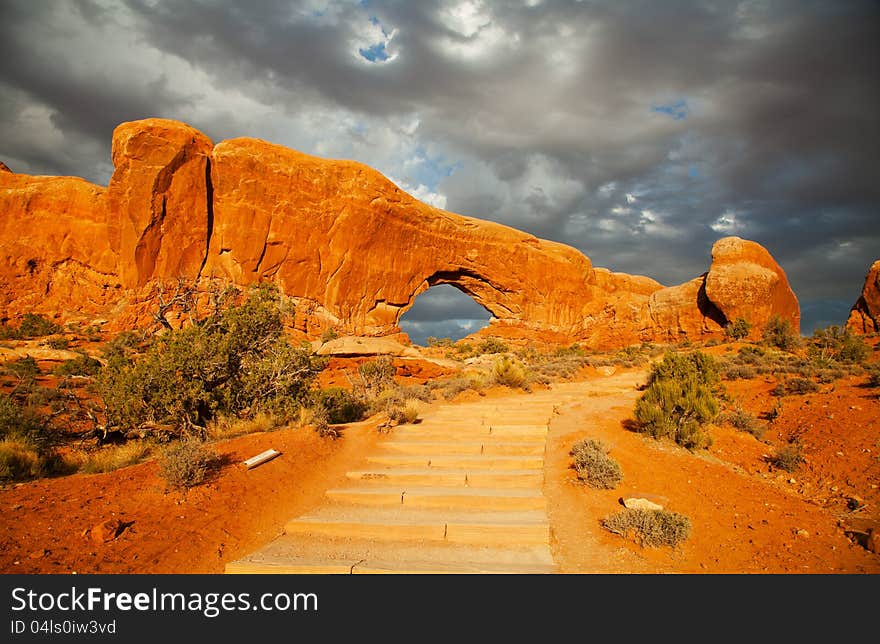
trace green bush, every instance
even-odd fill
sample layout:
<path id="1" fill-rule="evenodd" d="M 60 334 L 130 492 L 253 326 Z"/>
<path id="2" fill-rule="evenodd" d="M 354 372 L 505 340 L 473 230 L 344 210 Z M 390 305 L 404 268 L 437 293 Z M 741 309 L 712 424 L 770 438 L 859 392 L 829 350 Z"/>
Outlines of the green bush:
<path id="1" fill-rule="evenodd" d="M 726 325 L 724 329 L 726 336 L 734 340 L 739 340 L 747 338 L 752 330 L 752 324 L 742 317 L 738 317 L 735 321 Z"/>
<path id="2" fill-rule="evenodd" d="M 606 489 L 614 489 L 622 479 L 622 471 L 619 464 L 609 456 L 609 448 L 600 441 L 592 439 L 584 439 L 574 444 L 570 453 L 574 458 L 573 465 L 580 480 L 595 488 Z"/>
<path id="3" fill-rule="evenodd" d="M 334 387 L 321 390 L 317 394 L 317 401 L 327 412 L 327 419 L 330 424 L 337 424 L 355 422 L 361 420 L 368 409 L 368 405 L 362 399 L 346 389 L 339 387 Z"/>
<path id="4" fill-rule="evenodd" d="M 43 417 L 30 408 L 19 405 L 11 396 L 0 394 L 0 480 L 6 481 L 31 479 L 49 474 L 57 469 L 58 461 L 53 449 L 57 442 L 57 437 Z"/>
<path id="5" fill-rule="evenodd" d="M 74 359 L 64 361 L 55 367 L 52 372 L 55 376 L 96 376 L 100 371 L 102 366 L 100 361 L 85 354 L 82 354 Z"/>
<path id="6" fill-rule="evenodd" d="M 338 338 L 339 337 L 338 333 L 336 329 L 331 327 L 324 330 L 321 335 L 320 339 L 322 343 L 326 343 Z"/>
<path id="7" fill-rule="evenodd" d="M 880 387 L 880 364 L 875 364 L 868 368 L 868 377 L 867 384 L 872 387 Z"/>
<path id="8" fill-rule="evenodd" d="M 25 380 L 32 380 L 42 372 L 38 365 L 37 361 L 32 357 L 28 355 L 14 362 L 7 365 L 6 369 L 11 372 L 20 379 Z"/>
<path id="9" fill-rule="evenodd" d="M 686 516 L 666 510 L 655 510 L 625 509 L 617 513 L 606 517 L 602 522 L 603 527 L 611 532 L 634 540 L 643 547 L 676 546 L 688 538 L 691 528 L 690 520 Z"/>
<path id="10" fill-rule="evenodd" d="M 178 432 L 204 435 L 206 423 L 220 414 L 237 415 L 263 410 L 284 418 L 291 418 L 309 395 L 311 383 L 324 365 L 323 361 L 313 357 L 308 349 L 292 347 L 283 336 L 282 302 L 276 288 L 264 286 L 254 287 L 241 304 L 221 307 L 206 318 L 179 330 L 170 330 L 155 339 L 144 355 L 139 357 L 116 353 L 110 356 L 97 381 L 98 390 L 105 404 L 108 426 L 125 430 L 138 428 L 147 423 L 176 426 Z"/>
<path id="11" fill-rule="evenodd" d="M 52 349 L 59 350 L 63 350 L 67 349 L 70 345 L 70 340 L 64 336 L 53 336 L 46 341 L 45 345 Z"/>
<path id="12" fill-rule="evenodd" d="M 790 320 L 782 318 L 778 316 L 772 316 L 763 330 L 763 340 L 769 344 L 785 351 L 791 351 L 797 348 L 800 344 L 800 340 L 792 329 Z"/>
<path id="13" fill-rule="evenodd" d="M 4 325 L 0 326 L 0 339 L 24 339 L 49 336 L 63 332 L 63 329 L 40 314 L 26 313 L 23 317 L 18 327 L 12 327 Z"/>
<path id="14" fill-rule="evenodd" d="M 654 365 L 646 391 L 636 403 L 634 413 L 642 431 L 656 438 L 669 437 L 688 449 L 707 447 L 711 444 L 711 437 L 703 427 L 717 416 L 720 405 L 713 391 L 719 382 L 718 363 L 710 356 L 696 352 L 688 354 L 667 353 L 663 361 Z"/>
<path id="15" fill-rule="evenodd" d="M 438 338 L 433 336 L 428 336 L 426 339 L 427 347 L 453 347 L 453 342 L 450 338 L 446 337 L 442 338 Z"/>
<path id="16" fill-rule="evenodd" d="M 504 353 L 510 350 L 509 349 L 508 345 L 499 339 L 493 337 L 489 337 L 479 343 L 474 351 L 479 354 L 491 354 Z"/>
<path id="17" fill-rule="evenodd" d="M 870 354 L 870 349 L 863 339 L 845 327 L 835 326 L 815 330 L 812 339 L 813 344 L 811 354 L 817 358 L 826 357 L 829 353 L 832 360 L 847 364 L 856 364 L 864 362 Z"/>

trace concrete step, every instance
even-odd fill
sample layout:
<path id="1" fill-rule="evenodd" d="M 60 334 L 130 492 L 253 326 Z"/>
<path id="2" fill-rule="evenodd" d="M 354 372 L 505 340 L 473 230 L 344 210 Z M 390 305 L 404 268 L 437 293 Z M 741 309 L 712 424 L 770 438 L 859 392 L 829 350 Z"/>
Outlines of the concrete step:
<path id="1" fill-rule="evenodd" d="M 385 469 L 379 468 L 347 472 L 346 477 L 351 480 L 356 480 L 368 485 L 389 486 L 425 486 L 429 487 L 442 486 L 454 487 L 459 486 L 511 488 L 540 488 L 543 483 L 543 470 L 532 469 L 522 470 L 508 470 L 464 469 L 454 470 L 426 468 L 399 468 Z"/>
<path id="2" fill-rule="evenodd" d="M 480 440 L 487 437 L 518 441 L 531 439 L 536 440 L 546 440 L 547 426 L 541 424 L 468 426 L 456 427 L 441 425 L 434 426 L 425 424 L 398 426 L 393 431 L 392 435 L 395 440 L 414 439 L 441 441 L 456 440 L 464 440 L 471 441 Z"/>
<path id="3" fill-rule="evenodd" d="M 423 455 L 379 454 L 367 457 L 367 463 L 392 467 L 426 467 L 436 469 L 474 469 L 515 470 L 542 469 L 544 465 L 543 455 L 537 456 L 499 456 L 477 455 L 451 455 L 445 454 Z"/>
<path id="4" fill-rule="evenodd" d="M 391 440 L 379 444 L 380 448 L 389 453 L 428 455 L 433 454 L 484 455 L 501 456 L 536 456 L 543 455 L 545 450 L 544 441 L 506 441 L 485 439 L 481 441 L 437 441 Z"/>
<path id="5" fill-rule="evenodd" d="M 285 527 L 285 534 L 305 534 L 315 537 L 348 537 L 362 539 L 377 539 L 389 541 L 415 541 L 491 545 L 536 545 L 549 544 L 549 527 L 545 512 L 539 511 L 446 512 L 401 508 L 364 508 L 356 506 L 323 506 L 314 513 L 291 520 Z"/>
<path id="6" fill-rule="evenodd" d="M 440 542 L 384 541 L 331 537 L 310 540 L 306 535 L 283 535 L 260 550 L 226 566 L 226 573 L 264 573 L 334 574 L 399 572 L 440 573 L 517 573 L 521 574 L 550 573 L 555 570 L 549 545 L 539 545 L 497 547 L 480 544 L 457 544 Z"/>
<path id="7" fill-rule="evenodd" d="M 331 501 L 350 505 L 381 506 L 402 506 L 410 508 L 436 508 L 454 511 L 461 510 L 546 510 L 546 500 L 539 489 L 517 488 L 423 487 L 357 487 L 328 490 L 326 494 Z"/>

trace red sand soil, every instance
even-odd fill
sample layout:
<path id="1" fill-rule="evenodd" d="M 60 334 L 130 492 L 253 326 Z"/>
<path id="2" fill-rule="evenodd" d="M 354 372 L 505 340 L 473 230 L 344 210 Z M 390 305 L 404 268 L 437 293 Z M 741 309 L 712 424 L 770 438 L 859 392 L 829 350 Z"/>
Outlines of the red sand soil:
<path id="1" fill-rule="evenodd" d="M 711 430 L 716 443 L 707 451 L 693 454 L 669 442 L 650 439 L 625 428 L 647 371 L 622 369 L 611 375 L 591 369 L 583 371 L 582 402 L 560 408 L 551 425 L 546 456 L 545 484 L 554 556 L 561 572 L 880 573 L 880 557 L 849 540 L 844 529 L 857 524 L 862 529 L 877 524 L 880 477 L 880 404 L 876 391 L 862 386 L 863 376 L 824 385 L 819 393 L 784 397 L 782 414 L 770 426 L 762 441 L 724 426 Z M 166 491 L 155 461 L 104 474 L 67 476 L 0 488 L 0 572 L 42 573 L 99 572 L 119 573 L 222 572 L 224 564 L 258 548 L 279 534 L 285 521 L 318 505 L 325 490 L 340 484 L 346 470 L 359 467 L 379 436 L 375 420 L 349 426 L 339 440 L 323 439 L 309 429 L 252 434 L 215 445 L 228 461 L 213 480 L 185 494 Z M 600 528 L 601 518 L 620 509 L 619 497 L 642 492 L 667 498 L 666 507 L 691 517 L 692 535 L 680 548 L 644 548 Z M 572 443 L 587 436 L 605 441 L 625 474 L 617 490 L 595 490 L 577 483 L 568 453 Z M 731 396 L 756 415 L 771 409 L 777 399 L 768 394 L 776 381 L 770 378 L 725 383 Z M 802 443 L 806 462 L 793 474 L 773 470 L 765 458 L 794 436 Z M 114 541 L 97 544 L 87 530 L 108 519 L 120 519 L 128 526 Z M 239 462 L 268 448 L 280 449 L 283 455 L 248 472 Z M 487 396 L 529 395 L 495 387 Z M 424 373 L 399 381 L 414 383 L 429 377 Z M 345 378 L 332 366 L 325 378 Z M 459 396 L 461 401 L 479 395 L 469 390 Z M 857 510 L 847 507 L 853 497 L 860 501 Z"/>

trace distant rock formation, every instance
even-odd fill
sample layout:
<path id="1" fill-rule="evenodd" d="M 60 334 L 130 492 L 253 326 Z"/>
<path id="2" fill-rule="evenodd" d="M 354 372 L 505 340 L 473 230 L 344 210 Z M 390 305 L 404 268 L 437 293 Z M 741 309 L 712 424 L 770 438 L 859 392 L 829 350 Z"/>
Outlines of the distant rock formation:
<path id="1" fill-rule="evenodd" d="M 862 334 L 880 333 L 880 259 L 872 264 L 867 274 L 861 295 L 852 308 L 846 326 L 853 331 Z"/>
<path id="2" fill-rule="evenodd" d="M 684 284 L 666 288 L 652 279 L 594 268 L 588 257 L 566 245 L 540 239 L 505 226 L 444 211 L 419 202 L 372 169 L 356 162 L 324 160 L 251 138 L 233 139 L 216 144 L 187 124 L 158 118 L 120 124 L 113 136 L 114 173 L 106 190 L 80 179 L 0 173 L 0 277 L 8 287 L 0 295 L 0 317 L 7 318 L 29 311 L 50 313 L 63 320 L 105 318 L 118 329 L 147 322 L 160 284 L 180 278 L 199 281 L 222 277 L 242 286 L 261 281 L 273 282 L 297 303 L 296 327 L 312 338 L 331 326 L 348 335 L 383 336 L 400 332 L 398 321 L 420 293 L 437 284 L 453 284 L 487 309 L 494 317 L 487 333 L 511 337 L 541 337 L 552 342 L 584 341 L 596 346 L 621 346 L 645 340 L 673 340 L 720 333 L 727 322 L 741 316 L 758 326 L 777 314 L 799 325 L 799 307 L 783 271 L 761 245 L 733 237 L 717 241 L 708 273 Z"/>

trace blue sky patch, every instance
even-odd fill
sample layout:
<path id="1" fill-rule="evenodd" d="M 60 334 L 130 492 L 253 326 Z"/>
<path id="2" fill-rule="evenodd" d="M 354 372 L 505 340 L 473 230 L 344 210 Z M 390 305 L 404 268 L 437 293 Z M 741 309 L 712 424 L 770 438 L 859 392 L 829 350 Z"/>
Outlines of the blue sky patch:
<path id="1" fill-rule="evenodd" d="M 686 119 L 689 112 L 689 107 L 685 99 L 680 99 L 671 103 L 663 104 L 653 104 L 650 111 L 665 115 L 677 121 Z"/>

